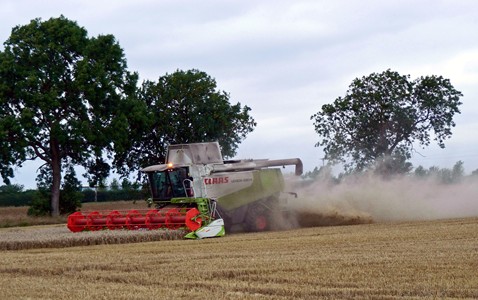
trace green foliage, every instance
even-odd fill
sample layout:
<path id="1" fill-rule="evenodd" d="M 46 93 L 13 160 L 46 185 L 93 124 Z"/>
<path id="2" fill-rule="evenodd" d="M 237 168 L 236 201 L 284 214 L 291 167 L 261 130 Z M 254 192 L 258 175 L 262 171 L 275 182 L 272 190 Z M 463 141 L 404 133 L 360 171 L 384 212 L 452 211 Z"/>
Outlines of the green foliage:
<path id="1" fill-rule="evenodd" d="M 377 159 L 375 163 L 375 167 L 374 170 L 375 174 L 379 175 L 383 177 L 387 178 L 393 175 L 400 174 L 408 174 L 413 168 L 412 163 L 406 161 L 407 156 L 399 153 L 395 153 L 389 156 L 383 156 Z"/>
<path id="2" fill-rule="evenodd" d="M 28 191 L 9 193 L 0 193 L 0 207 L 19 206 L 29 206 L 29 215 L 38 216 L 48 215 L 50 210 L 50 201 L 49 199 L 51 192 L 42 190 L 26 190 Z M 138 189 L 134 190 L 128 190 L 122 189 L 115 191 L 100 191 L 99 190 L 95 198 L 95 191 L 88 189 L 80 192 L 81 203 L 88 202 L 94 202 L 96 197 L 98 202 L 137 200 L 145 200 L 149 195 L 149 190 L 142 190 Z M 67 199 L 61 203 L 74 203 L 78 198 L 71 200 Z M 67 209 L 62 209 L 63 213 L 68 215 Z M 64 194 L 59 198 L 64 200 Z M 75 206 L 80 208 L 80 203 Z"/>
<path id="3" fill-rule="evenodd" d="M 29 208 L 27 214 L 31 216 L 43 216 L 51 214 L 51 191 L 53 178 L 52 177 L 52 173 L 47 166 L 43 166 L 45 167 L 40 168 L 36 179 L 37 185 L 37 190 L 35 196 L 29 204 Z"/>
<path id="4" fill-rule="evenodd" d="M 127 178 L 123 178 L 121 184 L 121 189 L 127 190 L 136 189 L 133 184 L 133 183 L 130 182 Z"/>
<path id="5" fill-rule="evenodd" d="M 140 200 L 144 199 L 148 197 L 150 192 L 148 185 L 146 183 L 146 189 L 137 182 L 131 183 L 127 178 L 123 178 L 120 186 L 117 179 L 113 179 L 110 185 L 109 190 L 106 186 L 95 189 L 86 189 L 82 191 L 84 197 L 82 201 L 85 202 L 101 202 L 131 200 Z"/>
<path id="6" fill-rule="evenodd" d="M 0 194 L 7 193 L 9 193 L 10 194 L 23 192 L 24 187 L 23 185 L 15 184 L 8 184 L 10 185 L 6 185 L 0 186 Z"/>
<path id="7" fill-rule="evenodd" d="M 345 162 L 346 168 L 361 170 L 371 166 L 377 161 L 387 162 L 383 168 L 388 173 L 404 172 L 411 166 L 403 162 L 410 158 L 415 141 L 423 147 L 429 145 L 432 138 L 443 148 L 445 139 L 451 137 L 451 129 L 455 124 L 452 117 L 459 112 L 460 103 L 459 99 L 462 94 L 453 87 L 448 79 L 436 75 L 421 77 L 412 81 L 408 76 L 403 76 L 396 72 L 389 70 L 379 74 L 373 73 L 366 77 L 356 78 L 349 87 L 345 97 L 338 97 L 333 104 L 324 104 L 321 111 L 311 116 L 316 131 L 322 139 L 315 146 L 323 146 L 326 159 L 333 162 Z"/>
<path id="8" fill-rule="evenodd" d="M 320 172 L 319 168 L 317 167 L 315 167 L 312 171 L 308 171 L 301 175 L 301 178 L 306 179 L 314 179 L 314 180 L 319 176 Z"/>
<path id="9" fill-rule="evenodd" d="M 81 183 L 76 177 L 76 173 L 72 165 L 70 165 L 65 175 L 60 196 L 60 214 L 68 214 L 76 211 L 80 206 L 81 208 L 81 203 L 83 196 L 81 192 L 82 186 L 81 188 Z"/>
<path id="10" fill-rule="evenodd" d="M 26 25 L 14 27 L 0 54 L 0 148 L 0 174 L 6 184 L 14 175 L 13 170 L 27 160 L 42 159 L 48 172 L 48 188 L 42 190 L 35 202 L 41 212 L 45 210 L 44 199 L 51 197 L 50 213 L 55 216 L 66 210 L 60 208 L 60 192 L 64 165 L 82 165 L 87 171 L 85 176 L 91 186 L 102 186 L 111 169 L 109 159 L 121 175 L 125 175 L 146 165 L 163 162 L 166 148 L 169 144 L 211 141 L 219 141 L 225 156 L 233 156 L 239 144 L 256 125 L 249 113 L 251 108 L 238 104 L 230 104 L 229 94 L 218 90 L 214 79 L 205 73 L 196 70 L 180 71 L 160 77 L 157 83 L 146 81 L 138 91 L 137 85 L 138 75 L 127 71 L 127 66 L 123 51 L 112 34 L 87 37 L 87 31 L 75 22 L 61 16 L 44 21 L 36 18 Z M 64 201 L 74 203 L 76 196 Z"/>
<path id="11" fill-rule="evenodd" d="M 205 73 L 197 70 L 179 71 L 158 78 L 158 82 L 145 81 L 139 92 L 139 97 L 145 106 L 132 112 L 133 116 L 138 114 L 142 115 L 130 121 L 135 130 L 131 131 L 128 139 L 131 143 L 121 157 L 117 157 L 115 164 L 118 168 L 124 167 L 123 175 L 131 170 L 136 169 L 149 165 L 164 162 L 167 146 L 171 144 L 218 141 L 221 146 L 223 154 L 227 157 L 234 156 L 238 145 L 257 124 L 249 114 L 251 109 L 247 106 L 243 106 L 239 103 L 231 104 L 229 94 L 223 91 L 219 91 L 215 80 Z"/>
<path id="12" fill-rule="evenodd" d="M 50 200 L 51 194 L 46 191 L 42 190 L 38 190 L 36 195 L 35 196 L 32 200 L 28 209 L 27 214 L 30 216 L 45 216 L 50 214 L 51 212 L 51 207 Z"/>
<path id="13" fill-rule="evenodd" d="M 68 165 L 66 173 L 64 177 L 64 181 L 60 192 L 59 207 L 60 214 L 68 214 L 77 210 L 77 208 L 81 207 L 81 202 L 84 196 L 81 192 L 81 184 L 76 177 L 76 173 L 72 165 Z M 36 195 L 32 200 L 28 211 L 28 215 L 39 216 L 49 215 L 51 212 L 51 202 L 50 202 L 52 191 L 52 184 L 53 178 L 51 170 L 45 167 L 40 169 L 40 172 L 36 180 L 38 189 Z"/>
<path id="14" fill-rule="evenodd" d="M 316 167 L 311 171 L 306 172 L 305 174 L 301 176 L 304 179 L 310 179 L 316 181 L 316 180 L 324 182 L 333 183 L 338 183 L 338 179 L 333 175 L 331 165 L 325 165 L 320 167 L 320 168 Z"/>
<path id="15" fill-rule="evenodd" d="M 465 177 L 463 164 L 462 160 L 455 163 L 452 169 L 444 168 L 440 168 L 436 166 L 432 166 L 427 170 L 421 166 L 417 167 L 414 172 L 415 177 L 422 179 L 426 179 L 430 178 L 439 182 L 443 184 L 453 184 L 461 182 Z"/>
<path id="16" fill-rule="evenodd" d="M 118 201 L 141 200 L 146 199 L 149 194 L 145 194 L 142 190 L 122 190 L 124 189 L 116 190 L 104 190 L 95 192 L 95 191 L 90 189 L 82 191 L 83 197 L 82 202 L 101 202 Z"/>
<path id="17" fill-rule="evenodd" d="M 82 190 L 81 184 L 77 179 L 74 171 L 68 166 L 68 171 L 65 175 L 65 181 L 62 187 L 60 199 L 60 208 L 62 214 L 67 214 L 74 211 L 81 206 L 81 202 L 91 202 L 96 201 L 100 202 L 132 200 L 142 200 L 149 197 L 149 185 L 142 186 L 136 182 L 132 183 L 125 179 L 122 182 L 122 186 L 117 189 L 109 190 L 104 189 L 97 192 L 91 189 Z M 37 190 L 29 190 L 23 191 L 23 186 L 19 185 L 6 185 L 0 186 L 0 207 L 17 206 L 30 206 L 29 211 L 29 215 L 38 216 L 48 215 L 50 211 L 51 183 L 51 174 L 45 169 L 41 169 L 40 173 L 37 177 Z"/>
<path id="18" fill-rule="evenodd" d="M 90 181 L 97 181 L 107 175 L 104 159 L 105 151 L 111 154 L 115 147 L 119 147 L 124 142 L 120 132 L 128 130 L 128 124 L 124 122 L 129 111 L 123 110 L 132 105 L 132 100 L 136 89 L 137 75 L 126 72 L 126 62 L 123 52 L 113 35 L 101 35 L 91 38 L 87 38 L 87 30 L 62 16 L 42 22 L 40 18 L 32 20 L 29 24 L 13 28 L 11 35 L 4 45 L 4 51 L 0 53 L 0 133 L 2 137 L 0 141 L 0 172 L 4 181 L 8 183 L 13 174 L 12 166 L 20 166 L 26 160 L 40 158 L 50 169 L 52 173 L 51 213 L 56 216 L 60 211 L 59 204 L 59 191 L 61 187 L 61 166 L 66 162 L 83 165 L 91 176 Z"/>
<path id="19" fill-rule="evenodd" d="M 428 175 L 428 171 L 422 166 L 421 165 L 419 166 L 415 169 L 414 173 L 416 177 L 423 178 L 427 176 Z"/>
<path id="20" fill-rule="evenodd" d="M 110 184 L 110 189 L 114 191 L 118 191 L 120 188 L 120 186 L 119 182 L 115 177 Z"/>
<path id="21" fill-rule="evenodd" d="M 97 186 L 104 188 L 106 185 L 105 181 L 109 175 L 111 168 L 109 164 L 102 158 L 97 157 L 87 162 L 84 166 L 87 171 L 84 175 L 88 182 L 90 187 Z"/>
<path id="22" fill-rule="evenodd" d="M 454 178 L 455 182 L 461 181 L 463 179 L 464 175 L 464 170 L 463 161 L 459 161 L 453 166 L 452 173 L 452 178 Z"/>
<path id="23" fill-rule="evenodd" d="M 34 198 L 36 191 L 30 190 L 23 191 L 23 186 L 14 184 L 12 185 L 6 185 L 0 186 L 0 206 L 24 206 L 29 205 Z"/>

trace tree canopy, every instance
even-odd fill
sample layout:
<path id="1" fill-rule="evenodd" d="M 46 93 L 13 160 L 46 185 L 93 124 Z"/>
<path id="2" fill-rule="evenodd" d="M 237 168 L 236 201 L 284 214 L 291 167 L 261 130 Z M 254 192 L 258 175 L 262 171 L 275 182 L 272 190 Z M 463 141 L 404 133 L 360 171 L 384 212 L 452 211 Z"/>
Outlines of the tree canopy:
<path id="1" fill-rule="evenodd" d="M 403 76 L 394 71 L 387 70 L 381 73 L 375 73 L 353 80 L 344 97 L 339 97 L 331 104 L 322 105 L 322 110 L 311 116 L 316 130 L 321 139 L 315 146 L 324 147 L 325 159 L 335 162 L 345 162 L 346 168 L 350 169 L 361 170 L 380 160 L 387 162 L 385 170 L 394 172 L 408 168 L 404 166 L 405 160 L 411 158 L 415 142 L 422 147 L 428 146 L 433 139 L 440 147 L 445 148 L 444 141 L 452 135 L 451 128 L 455 126 L 453 119 L 454 115 L 459 113 L 460 99 L 462 93 L 454 88 L 448 79 L 438 76 L 423 76 L 411 81 L 409 75 Z"/>
<path id="2" fill-rule="evenodd" d="M 0 162 L 0 174 L 7 185 L 15 167 L 21 167 L 25 161 L 39 159 L 43 161 L 39 176 L 51 176 L 51 215 L 58 215 L 62 172 L 69 174 L 75 164 L 86 168 L 86 176 L 91 185 L 102 183 L 111 171 L 111 161 L 121 175 L 126 176 L 144 166 L 163 162 L 168 144 L 213 141 L 219 141 L 225 156 L 233 156 L 239 144 L 257 124 L 249 114 L 251 109 L 238 103 L 231 105 L 229 93 L 218 90 L 216 81 L 205 73 L 197 70 L 180 71 L 160 77 L 158 82 L 144 81 L 141 87 L 137 86 L 138 74 L 128 72 L 123 50 L 112 35 L 87 36 L 87 30 L 62 16 L 44 21 L 36 18 L 26 25 L 13 28 L 11 35 L 4 45 L 4 51 L 0 51 Z"/>
<path id="3" fill-rule="evenodd" d="M 52 198 L 51 205 L 52 215 L 59 215 L 59 196 L 62 167 L 77 164 L 85 166 L 92 176 L 103 176 L 110 170 L 104 159 L 105 151 L 110 153 L 124 141 L 120 133 L 127 130 L 127 125 L 124 111 L 136 89 L 137 75 L 129 73 L 123 51 L 112 35 L 101 35 L 89 38 L 86 30 L 62 16 L 44 21 L 35 18 L 27 25 L 14 27 L 11 35 L 4 45 L 5 49 L 0 54 L 0 133 L 2 137 L 0 141 L 0 171 L 5 183 L 9 183 L 9 177 L 13 177 L 13 166 L 20 166 L 27 160 L 42 159 L 52 175 Z"/>
<path id="4" fill-rule="evenodd" d="M 195 69 L 186 71 L 179 70 L 173 73 L 160 77 L 157 82 L 149 81 L 144 81 L 138 93 L 138 97 L 144 105 L 145 112 L 138 113 L 138 118 L 130 120 L 131 128 L 129 140 L 131 144 L 123 155 L 118 155 L 115 164 L 118 168 L 123 168 L 125 173 L 145 166 L 164 162 L 167 146 L 171 144 L 218 141 L 225 156 L 230 157 L 234 156 L 238 145 L 256 125 L 255 121 L 249 114 L 250 108 L 239 103 L 231 104 L 229 94 L 223 91 L 218 90 L 216 81 L 204 72 Z"/>

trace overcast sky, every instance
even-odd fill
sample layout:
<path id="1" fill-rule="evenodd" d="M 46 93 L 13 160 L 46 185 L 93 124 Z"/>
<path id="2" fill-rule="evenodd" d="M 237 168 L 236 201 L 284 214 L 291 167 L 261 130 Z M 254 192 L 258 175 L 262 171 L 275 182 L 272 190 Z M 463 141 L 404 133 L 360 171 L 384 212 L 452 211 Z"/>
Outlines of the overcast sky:
<path id="1" fill-rule="evenodd" d="M 0 39 L 2 43 L 7 40 L 14 26 L 27 24 L 34 18 L 45 20 L 63 15 L 86 29 L 90 37 L 100 34 L 113 34 L 124 50 L 130 71 L 137 71 L 142 79 L 156 80 L 163 75 L 177 70 L 200 69 L 216 79 L 219 89 L 230 93 L 232 103 L 239 102 L 252 108 L 251 114 L 257 122 L 257 127 L 239 147 L 237 158 L 269 158 L 274 159 L 298 157 L 302 159 L 306 171 L 322 164 L 323 151 L 313 146 L 320 138 L 315 132 L 310 116 L 319 111 L 324 104 L 333 102 L 338 96 L 343 96 L 354 78 L 390 69 L 415 78 L 424 75 L 440 75 L 450 79 L 455 88 L 463 93 L 461 113 L 455 117 L 456 127 L 444 150 L 434 144 L 424 149 L 419 149 L 412 159 L 413 165 L 452 167 L 456 161 L 463 160 L 467 174 L 478 168 L 478 0 L 351 1 L 301 1 L 211 1 L 151 0 L 117 1 L 72 1 L 2 0 L 0 12 Z M 35 166 L 28 164 L 23 168 L 17 170 L 14 182 L 34 188 Z"/>

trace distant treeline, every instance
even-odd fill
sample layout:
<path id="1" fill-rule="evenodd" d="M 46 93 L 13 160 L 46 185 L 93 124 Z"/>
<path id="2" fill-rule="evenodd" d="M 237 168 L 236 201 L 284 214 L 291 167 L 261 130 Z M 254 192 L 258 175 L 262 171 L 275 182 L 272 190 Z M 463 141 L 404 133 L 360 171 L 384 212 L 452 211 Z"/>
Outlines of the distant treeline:
<path id="1" fill-rule="evenodd" d="M 84 195 L 81 202 L 92 202 L 96 201 L 101 202 L 129 200 L 141 200 L 146 199 L 150 194 L 142 190 L 135 190 L 131 189 L 125 190 L 120 189 L 118 190 L 100 190 L 96 191 L 91 189 L 87 189 L 80 192 Z M 38 190 L 29 190 L 23 191 L 21 186 L 12 185 L 8 186 L 0 186 L 0 207 L 15 206 L 29 206 L 36 197 L 38 197 Z"/>
<path id="2" fill-rule="evenodd" d="M 337 184 L 351 177 L 357 176 L 374 174 L 385 179 L 391 179 L 395 176 L 404 176 L 413 177 L 417 179 L 424 179 L 433 180 L 440 184 L 456 184 L 468 179 L 478 179 L 478 169 L 474 170 L 468 175 L 465 174 L 463 161 L 457 161 L 452 168 L 442 168 L 435 166 L 430 167 L 427 169 L 420 165 L 413 170 L 402 172 L 398 172 L 394 174 L 392 172 L 385 176 L 387 172 L 383 172 L 383 165 L 379 166 L 373 166 L 361 172 L 346 172 L 334 175 L 332 171 L 332 165 L 325 165 L 321 167 L 316 167 L 311 171 L 305 173 L 302 177 L 304 179 L 326 181 Z M 406 161 L 402 167 L 397 167 L 395 166 L 391 169 L 398 170 L 406 170 L 409 168 L 405 166 Z"/>

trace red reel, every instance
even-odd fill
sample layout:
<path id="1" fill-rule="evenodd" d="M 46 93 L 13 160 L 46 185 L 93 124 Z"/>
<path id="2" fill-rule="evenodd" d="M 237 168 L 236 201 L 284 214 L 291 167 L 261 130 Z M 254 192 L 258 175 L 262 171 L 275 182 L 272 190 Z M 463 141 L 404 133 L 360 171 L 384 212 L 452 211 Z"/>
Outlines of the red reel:
<path id="1" fill-rule="evenodd" d="M 184 226 L 185 224 L 185 219 L 186 219 L 185 215 L 180 209 L 176 208 L 171 208 L 173 209 L 169 209 L 166 213 L 166 218 L 165 223 L 167 228 L 170 229 L 179 229 L 179 228 Z"/>
<path id="2" fill-rule="evenodd" d="M 80 212 L 80 210 L 69 215 L 67 222 L 67 227 L 70 231 L 75 232 L 80 232 L 86 229 L 87 222 L 86 218 L 87 217 Z"/>
<path id="3" fill-rule="evenodd" d="M 150 230 L 152 230 L 160 228 L 164 226 L 166 222 L 166 217 L 162 215 L 160 211 L 156 210 L 151 210 L 146 213 L 146 227 Z"/>
<path id="4" fill-rule="evenodd" d="M 146 217 L 137 210 L 130 210 L 127 215 L 126 218 L 126 227 L 130 230 L 135 230 L 146 227 Z"/>
<path id="5" fill-rule="evenodd" d="M 86 218 L 87 218 L 87 229 L 91 231 L 97 231 L 103 229 L 106 225 L 106 217 L 102 216 L 104 215 L 97 211 L 96 211 L 89 213 Z"/>
<path id="6" fill-rule="evenodd" d="M 127 218 L 123 214 L 116 210 L 110 212 L 107 217 L 106 225 L 108 229 L 113 230 L 122 229 L 126 227 L 126 222 Z"/>

